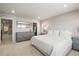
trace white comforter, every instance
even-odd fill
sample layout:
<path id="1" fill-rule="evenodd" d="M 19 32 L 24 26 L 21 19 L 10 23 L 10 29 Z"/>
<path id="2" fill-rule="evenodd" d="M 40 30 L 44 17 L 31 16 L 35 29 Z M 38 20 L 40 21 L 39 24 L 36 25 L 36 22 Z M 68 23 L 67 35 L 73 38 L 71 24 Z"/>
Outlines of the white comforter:
<path id="1" fill-rule="evenodd" d="M 55 40 L 57 38 L 53 38 L 53 40 L 49 39 L 48 35 L 38 35 L 40 36 L 36 36 L 32 37 L 31 42 L 32 40 L 32 44 L 38 48 L 38 49 L 42 51 L 47 55 L 55 56 L 62 55 L 66 55 L 69 51 L 70 50 L 72 45 L 72 41 L 69 39 L 67 40 L 65 39 L 61 40 L 63 39 L 59 40 L 61 39 Z"/>
<path id="2" fill-rule="evenodd" d="M 48 37 L 47 35 L 42 35 L 44 36 L 36 36 L 32 37 L 31 41 L 33 42 L 31 43 L 39 49 L 45 52 L 47 54 L 45 55 L 50 55 L 50 53 L 51 53 L 53 48 L 51 44 L 53 43 L 51 42 L 49 42 Z"/>

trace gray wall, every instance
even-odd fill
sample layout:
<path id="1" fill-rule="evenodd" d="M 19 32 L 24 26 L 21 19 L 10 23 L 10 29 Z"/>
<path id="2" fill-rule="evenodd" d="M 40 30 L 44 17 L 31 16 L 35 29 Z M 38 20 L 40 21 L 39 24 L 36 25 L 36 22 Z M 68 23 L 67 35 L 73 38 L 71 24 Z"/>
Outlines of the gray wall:
<path id="1" fill-rule="evenodd" d="M 73 35 L 77 36 L 78 34 L 79 36 L 79 30 L 78 32 L 79 28 L 79 11 L 77 10 L 72 12 L 62 14 L 54 17 L 51 17 L 42 21 L 41 22 L 41 33 L 42 31 L 42 24 L 44 24 L 44 23 L 48 25 L 49 25 L 48 29 L 53 29 L 66 30 L 72 31 Z"/>

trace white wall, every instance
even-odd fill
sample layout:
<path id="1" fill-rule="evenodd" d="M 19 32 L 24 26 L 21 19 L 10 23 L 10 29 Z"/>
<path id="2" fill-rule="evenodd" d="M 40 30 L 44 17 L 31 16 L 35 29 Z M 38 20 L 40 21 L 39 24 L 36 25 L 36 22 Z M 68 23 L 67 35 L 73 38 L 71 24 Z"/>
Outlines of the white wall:
<path id="1" fill-rule="evenodd" d="M 75 34 L 75 36 L 79 35 L 79 30 L 78 32 L 79 28 L 79 11 L 77 11 L 79 10 L 67 13 L 53 17 L 49 18 L 40 22 L 42 23 L 40 24 L 44 24 L 45 23 L 49 25 L 49 28 L 47 29 L 54 29 L 67 30 L 72 31 L 74 37 Z M 41 26 L 42 26 L 43 25 L 41 25 Z M 42 30 L 41 29 L 41 31 L 42 31 Z"/>

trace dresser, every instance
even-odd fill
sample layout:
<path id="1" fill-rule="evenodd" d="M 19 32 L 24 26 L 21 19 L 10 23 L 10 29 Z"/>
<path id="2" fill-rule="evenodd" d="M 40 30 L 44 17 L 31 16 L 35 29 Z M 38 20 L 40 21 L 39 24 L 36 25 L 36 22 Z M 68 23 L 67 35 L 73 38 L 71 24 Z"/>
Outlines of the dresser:
<path id="1" fill-rule="evenodd" d="M 79 50 L 79 37 L 77 36 L 73 37 L 72 38 L 72 49 L 77 50 Z"/>
<path id="2" fill-rule="evenodd" d="M 34 36 L 34 32 L 16 32 L 16 42 L 19 42 L 29 40 L 33 37 L 31 36 Z"/>

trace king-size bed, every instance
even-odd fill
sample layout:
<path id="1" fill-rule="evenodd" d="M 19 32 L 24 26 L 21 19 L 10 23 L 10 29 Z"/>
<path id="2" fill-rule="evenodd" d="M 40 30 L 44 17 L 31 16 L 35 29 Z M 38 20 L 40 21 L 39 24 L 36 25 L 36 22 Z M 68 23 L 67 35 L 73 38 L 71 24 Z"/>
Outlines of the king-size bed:
<path id="1" fill-rule="evenodd" d="M 64 36 L 63 37 L 58 37 L 56 35 L 55 36 L 53 34 L 52 39 L 50 35 L 47 34 L 47 35 L 38 35 L 38 36 L 35 36 L 31 38 L 32 45 L 34 46 L 43 53 L 44 55 L 46 55 L 46 56 L 64 56 L 67 55 L 68 52 L 71 50 L 72 47 L 72 40 L 71 40 L 71 36 L 68 37 L 68 38 L 66 38 Z M 68 34 L 68 33 L 67 33 Z M 68 35 L 67 35 L 68 36 Z M 64 37 L 64 38 L 63 38 Z"/>

